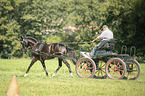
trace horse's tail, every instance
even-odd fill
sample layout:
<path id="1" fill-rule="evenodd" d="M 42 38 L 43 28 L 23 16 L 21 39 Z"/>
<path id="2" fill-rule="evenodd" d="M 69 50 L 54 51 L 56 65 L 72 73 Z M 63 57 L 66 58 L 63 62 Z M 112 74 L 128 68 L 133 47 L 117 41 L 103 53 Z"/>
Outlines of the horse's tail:
<path id="1" fill-rule="evenodd" d="M 70 56 L 72 58 L 72 62 L 76 65 L 77 59 L 76 52 L 74 51 L 75 50 L 70 47 L 66 46 L 67 50 L 67 54 L 69 58 Z"/>

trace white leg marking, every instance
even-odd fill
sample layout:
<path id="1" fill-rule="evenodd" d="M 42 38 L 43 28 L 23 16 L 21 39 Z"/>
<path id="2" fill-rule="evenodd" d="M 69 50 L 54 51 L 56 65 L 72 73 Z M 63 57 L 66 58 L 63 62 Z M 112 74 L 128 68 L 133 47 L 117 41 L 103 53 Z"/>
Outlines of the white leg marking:
<path id="1" fill-rule="evenodd" d="M 23 76 L 26 77 L 28 75 L 26 74 Z"/>
<path id="2" fill-rule="evenodd" d="M 55 72 L 52 76 L 53 77 L 55 77 L 55 73 L 56 74 Z"/>
<path id="3" fill-rule="evenodd" d="M 74 77 L 72 73 L 70 73 L 71 77 Z"/>

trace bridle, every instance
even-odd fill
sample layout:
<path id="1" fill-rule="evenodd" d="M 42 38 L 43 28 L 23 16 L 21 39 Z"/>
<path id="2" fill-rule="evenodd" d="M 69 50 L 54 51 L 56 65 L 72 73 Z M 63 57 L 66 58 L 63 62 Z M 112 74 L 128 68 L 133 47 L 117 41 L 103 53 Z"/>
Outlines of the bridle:
<path id="1" fill-rule="evenodd" d="M 27 40 L 24 40 L 24 37 L 22 41 L 21 41 L 23 52 L 25 52 L 26 53 L 28 49 L 31 49 L 35 46 L 33 45 L 28 46 L 29 42 L 29 40 L 25 41 Z"/>
<path id="2" fill-rule="evenodd" d="M 27 52 L 27 47 L 26 46 L 27 42 L 24 41 L 24 38 L 23 41 L 21 41 L 23 52 L 27 53 L 25 52 Z"/>

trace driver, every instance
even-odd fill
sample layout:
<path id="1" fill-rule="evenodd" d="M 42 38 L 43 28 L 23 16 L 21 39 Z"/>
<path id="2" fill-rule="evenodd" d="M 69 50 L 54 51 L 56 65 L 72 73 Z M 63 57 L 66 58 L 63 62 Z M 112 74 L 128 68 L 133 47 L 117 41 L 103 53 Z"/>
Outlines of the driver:
<path id="1" fill-rule="evenodd" d="M 109 30 L 107 25 L 103 25 L 102 29 L 103 29 L 102 33 L 96 38 L 92 41 L 92 43 L 97 40 L 101 40 L 99 41 L 101 42 L 96 45 L 95 46 L 91 52 L 90 55 L 91 56 L 93 57 L 95 54 L 97 49 L 101 48 L 101 47 L 111 39 L 113 39 L 113 32 L 110 30 Z"/>

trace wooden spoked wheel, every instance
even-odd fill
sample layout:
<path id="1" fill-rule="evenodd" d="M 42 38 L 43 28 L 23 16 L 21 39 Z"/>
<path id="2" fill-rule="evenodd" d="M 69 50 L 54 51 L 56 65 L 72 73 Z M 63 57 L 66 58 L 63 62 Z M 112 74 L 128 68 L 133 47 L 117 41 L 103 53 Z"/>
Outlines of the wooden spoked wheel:
<path id="1" fill-rule="evenodd" d="M 126 73 L 126 66 L 123 60 L 119 58 L 112 58 L 109 60 L 108 61 L 106 64 L 106 66 L 105 70 L 108 77 L 112 79 L 120 79 L 124 77 Z"/>
<path id="2" fill-rule="evenodd" d="M 140 64 L 135 60 L 134 59 L 132 60 L 127 60 L 126 63 L 127 72 L 124 78 L 125 79 L 130 80 L 134 80 L 138 78 L 140 74 L 141 70 Z"/>
<path id="3" fill-rule="evenodd" d="M 106 62 L 102 60 L 98 60 L 96 64 L 96 72 L 94 77 L 100 79 L 105 79 L 107 76 L 105 70 Z"/>
<path id="4" fill-rule="evenodd" d="M 95 63 L 92 59 L 88 58 L 80 58 L 77 63 L 76 66 L 76 72 L 79 77 L 84 78 L 89 78 L 94 76 L 95 75 L 96 67 Z"/>

